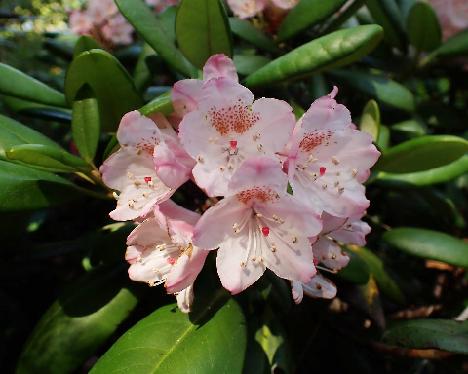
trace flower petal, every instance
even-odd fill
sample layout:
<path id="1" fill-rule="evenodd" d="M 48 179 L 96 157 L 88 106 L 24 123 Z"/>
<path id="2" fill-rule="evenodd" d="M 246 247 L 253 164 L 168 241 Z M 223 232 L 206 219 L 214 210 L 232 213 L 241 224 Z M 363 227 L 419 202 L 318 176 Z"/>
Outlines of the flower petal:
<path id="1" fill-rule="evenodd" d="M 203 84 L 203 82 L 199 80 L 195 79 L 184 79 L 186 80 L 181 80 L 175 83 L 171 92 L 172 100 L 173 107 L 175 112 L 181 117 L 182 117 L 189 112 L 194 110 L 198 108 L 198 100 L 199 100 Z"/>
<path id="2" fill-rule="evenodd" d="M 321 298 L 330 299 L 336 297 L 336 287 L 331 281 L 324 277 L 320 274 L 315 275 L 309 282 L 303 284 L 303 290 L 306 295 L 310 297 L 317 298 Z"/>
<path id="3" fill-rule="evenodd" d="M 346 266 L 349 262 L 349 258 L 347 254 L 342 251 L 339 245 L 335 243 L 327 237 L 322 237 L 316 242 L 312 246 L 314 257 L 317 261 L 325 265 L 330 269 L 335 270 L 339 270 Z"/>
<path id="4" fill-rule="evenodd" d="M 295 303 L 295 304 L 299 304 L 302 302 L 303 298 L 303 290 L 302 283 L 298 281 L 293 281 L 291 282 L 292 290 L 292 296 Z"/>
<path id="5" fill-rule="evenodd" d="M 232 60 L 228 57 L 222 54 L 217 54 L 210 57 L 205 64 L 203 68 L 203 77 L 205 82 L 213 78 L 219 78 L 223 77 L 238 82 L 238 77 L 236 69 Z"/>
<path id="6" fill-rule="evenodd" d="M 188 286 L 188 287 L 181 291 L 176 294 L 176 299 L 178 307 L 183 313 L 189 313 L 191 310 L 192 304 L 193 306 L 194 296 L 193 285 Z"/>

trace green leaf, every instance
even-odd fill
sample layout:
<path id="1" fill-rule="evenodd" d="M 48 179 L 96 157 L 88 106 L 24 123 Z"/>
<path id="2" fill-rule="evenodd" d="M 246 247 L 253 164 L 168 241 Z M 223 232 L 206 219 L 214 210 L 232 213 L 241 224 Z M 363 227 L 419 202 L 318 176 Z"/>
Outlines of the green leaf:
<path id="1" fill-rule="evenodd" d="M 14 146 L 24 144 L 41 144 L 60 149 L 60 146 L 52 140 L 44 135 L 6 116 L 0 115 L 0 157 L 5 157 L 6 151 Z"/>
<path id="2" fill-rule="evenodd" d="M 383 125 L 380 125 L 379 130 L 379 135 L 376 143 L 378 146 L 380 150 L 387 150 L 390 144 L 390 131 L 388 127 Z"/>
<path id="3" fill-rule="evenodd" d="M 0 93 L 48 105 L 62 107 L 66 107 L 65 98 L 63 94 L 37 80 L 6 64 L 0 63 Z"/>
<path id="4" fill-rule="evenodd" d="M 441 232 L 416 228 L 397 228 L 386 232 L 381 238 L 393 247 L 415 256 L 445 262 L 457 266 L 468 267 L 468 243 Z"/>
<path id="5" fill-rule="evenodd" d="M 47 171 L 58 172 L 71 172 L 89 170 L 89 166 L 80 158 L 73 155 L 60 148 L 50 146 L 41 144 L 24 144 L 11 147 L 5 154 L 9 160 L 17 161 L 28 166 L 38 167 L 39 168 Z"/>
<path id="6" fill-rule="evenodd" d="M 281 24 L 278 33 L 278 40 L 282 41 L 286 40 L 311 27 L 321 22 L 330 18 L 347 0 L 329 0 L 325 1 L 321 0 L 301 0 L 288 14 Z"/>
<path id="7" fill-rule="evenodd" d="M 379 136 L 380 124 L 380 111 L 378 105 L 374 100 L 370 100 L 364 108 L 360 123 L 360 130 L 369 133 L 372 137 L 373 141 L 376 142 Z"/>
<path id="8" fill-rule="evenodd" d="M 353 283 L 364 284 L 368 282 L 370 276 L 370 272 L 369 268 L 367 264 L 360 256 L 355 253 L 351 251 L 347 250 L 346 252 L 350 258 L 348 265 L 338 272 L 337 275 L 340 278 Z"/>
<path id="9" fill-rule="evenodd" d="M 244 56 L 238 55 L 233 57 L 234 63 L 239 74 L 246 75 L 250 74 L 254 72 L 262 67 L 271 60 L 263 56 Z"/>
<path id="10" fill-rule="evenodd" d="M 358 60 L 369 53 L 379 42 L 383 35 L 383 31 L 381 27 L 377 25 L 365 25 L 352 28 L 340 30 L 314 40 L 295 49 L 289 53 L 274 60 L 246 78 L 245 82 L 247 86 L 252 87 L 260 86 L 308 76 L 315 73 L 340 66 L 346 65 Z"/>
<path id="11" fill-rule="evenodd" d="M 384 28 L 384 40 L 393 46 L 403 49 L 406 44 L 405 40 L 404 25 L 402 15 L 395 0 L 365 0 L 366 4 L 374 20 Z"/>
<path id="12" fill-rule="evenodd" d="M 408 348 L 425 349 L 438 349 L 461 354 L 468 354 L 468 321 L 458 321 L 443 319 L 433 319 L 427 318 L 425 319 L 416 319 L 396 322 L 388 329 L 383 333 L 382 340 L 387 344 Z"/>
<path id="13" fill-rule="evenodd" d="M 124 276 L 121 271 L 98 269 L 85 275 L 64 291 L 59 299 L 53 303 L 39 321 L 28 340 L 21 355 L 17 369 L 17 374 L 36 373 L 70 373 L 75 371 L 100 347 L 107 341 L 136 306 L 137 300 L 130 290 L 122 287 Z"/>
<path id="14" fill-rule="evenodd" d="M 104 373 L 108 374 L 123 371 L 142 374 L 149 373 L 155 374 L 160 373 L 241 373 L 246 346 L 246 333 L 245 320 L 241 309 L 232 298 L 223 305 L 221 301 L 225 300 L 224 292 L 219 292 L 212 296 L 211 301 L 189 315 L 180 312 L 174 304 L 162 307 L 140 321 L 123 335 L 100 359 L 90 372 L 94 374 Z"/>
<path id="15" fill-rule="evenodd" d="M 135 87 L 132 79 L 124 68 L 115 57 L 102 50 L 95 49 L 90 51 L 84 52 L 72 61 L 67 72 L 65 80 L 65 92 L 68 102 L 72 104 L 81 88 L 86 84 L 90 86 L 98 101 L 102 127 L 104 131 L 115 131 L 123 115 L 128 112 L 138 108 L 142 105 L 142 101 Z"/>
<path id="16" fill-rule="evenodd" d="M 445 166 L 461 158 L 464 154 L 468 152 L 468 141 L 462 138 L 450 135 L 426 135 L 399 144 L 385 151 L 374 168 L 378 170 L 393 173 L 407 173 L 421 171 Z"/>
<path id="17" fill-rule="evenodd" d="M 171 92 L 167 92 L 157 97 L 139 109 L 141 114 L 147 116 L 153 113 L 159 112 L 165 115 L 171 114 L 174 110 L 172 105 Z"/>
<path id="18" fill-rule="evenodd" d="M 0 211 L 16 211 L 43 208 L 67 202 L 76 198 L 76 194 L 73 193 L 75 188 L 73 184 L 67 180 L 51 173 L 0 160 Z"/>
<path id="19" fill-rule="evenodd" d="M 101 45 L 94 39 L 89 36 L 83 35 L 78 38 L 73 51 L 73 58 L 74 58 L 78 57 L 81 53 L 92 50 L 93 49 L 103 49 Z"/>
<path id="20" fill-rule="evenodd" d="M 258 48 L 268 52 L 275 53 L 279 52 L 278 48 L 270 37 L 269 37 L 260 30 L 253 25 L 250 21 L 236 18 L 229 18 L 229 23 L 232 33 L 245 40 L 249 42 Z"/>
<path id="21" fill-rule="evenodd" d="M 148 7 L 143 0 L 114 0 L 120 11 L 149 45 L 160 55 L 177 71 L 186 76 L 196 76 L 197 71 L 176 47 L 175 42 L 167 35 L 172 35 L 174 31 L 166 29 L 167 25 L 162 19 L 153 13 Z"/>
<path id="22" fill-rule="evenodd" d="M 152 74 L 150 69 L 148 65 L 148 61 L 150 60 L 151 56 L 156 56 L 155 52 L 149 45 L 145 43 L 139 56 L 136 64 L 133 76 L 134 81 L 138 92 L 144 92 L 147 87 L 151 82 Z"/>
<path id="23" fill-rule="evenodd" d="M 415 2 L 411 9 L 406 22 L 406 26 L 410 43 L 419 51 L 430 51 L 436 48 L 441 44 L 442 38 L 442 31 L 437 16 L 432 8 L 429 4 L 422 2 Z"/>
<path id="24" fill-rule="evenodd" d="M 421 136 L 427 134 L 427 129 L 425 125 L 421 121 L 415 120 L 407 120 L 392 125 L 391 128 L 392 132 L 398 133 L 406 136 L 412 138 Z"/>
<path id="25" fill-rule="evenodd" d="M 51 106 L 11 96 L 3 95 L 3 100 L 6 105 L 9 109 L 13 111 L 29 117 L 45 119 L 51 121 L 55 121 L 65 123 L 70 123 L 71 119 L 71 112 L 69 109 Z"/>
<path id="26" fill-rule="evenodd" d="M 231 34 L 227 17 L 224 9 L 219 0 L 183 0 L 181 3 L 177 12 L 176 23 L 176 38 L 180 49 L 187 58 L 198 68 L 202 68 L 209 57 L 216 54 L 223 54 L 228 56 L 232 56 Z"/>
<path id="27" fill-rule="evenodd" d="M 77 97 L 72 106 L 73 110 L 72 125 L 72 135 L 76 146 L 80 154 L 87 163 L 92 164 L 97 149 L 100 132 L 100 127 L 99 104 L 94 94 L 86 84 L 78 93 Z"/>
<path id="28" fill-rule="evenodd" d="M 464 30 L 453 36 L 443 43 L 440 47 L 435 50 L 424 60 L 422 64 L 425 64 L 439 57 L 451 57 L 464 56 L 468 55 L 468 30 Z"/>
<path id="29" fill-rule="evenodd" d="M 397 82 L 383 76 L 366 73 L 358 71 L 352 71 L 336 70 L 331 74 L 343 82 L 364 93 L 371 96 L 381 103 L 406 111 L 414 111 L 415 107 L 415 101 L 412 93 L 404 86 Z"/>
<path id="30" fill-rule="evenodd" d="M 445 166 L 418 172 L 408 173 L 394 173 L 378 172 L 375 176 L 372 181 L 379 185 L 391 187 L 420 187 L 447 182 L 455 178 L 468 173 L 468 154 Z"/>
<path id="31" fill-rule="evenodd" d="M 394 301 L 398 303 L 404 303 L 404 296 L 396 282 L 390 277 L 384 268 L 384 265 L 380 258 L 378 257 L 372 252 L 366 248 L 352 245 L 347 247 L 349 250 L 359 256 L 367 265 L 370 271 L 370 273 L 374 278 L 378 285 L 381 291 Z"/>

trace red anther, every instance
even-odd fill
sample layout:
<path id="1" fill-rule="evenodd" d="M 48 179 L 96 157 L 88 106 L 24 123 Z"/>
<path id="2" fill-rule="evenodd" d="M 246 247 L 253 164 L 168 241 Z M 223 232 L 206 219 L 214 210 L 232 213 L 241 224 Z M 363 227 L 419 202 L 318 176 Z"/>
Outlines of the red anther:
<path id="1" fill-rule="evenodd" d="M 152 181 L 152 177 L 148 176 L 146 177 L 144 177 L 144 181 L 147 183 L 151 182 Z"/>
<path id="2" fill-rule="evenodd" d="M 269 235 L 270 230 L 269 227 L 266 226 L 261 228 L 262 233 L 265 237 Z"/>
<path id="3" fill-rule="evenodd" d="M 167 260 L 167 261 L 170 265 L 174 265 L 176 263 L 176 259 L 171 257 L 170 256 Z"/>
<path id="4" fill-rule="evenodd" d="M 230 140 L 229 143 L 230 143 L 230 147 L 232 150 L 236 150 L 237 148 L 237 140 Z"/>
<path id="5" fill-rule="evenodd" d="M 326 168 L 324 167 L 320 167 L 319 172 L 320 172 L 320 176 L 323 176 L 325 174 L 326 170 Z"/>

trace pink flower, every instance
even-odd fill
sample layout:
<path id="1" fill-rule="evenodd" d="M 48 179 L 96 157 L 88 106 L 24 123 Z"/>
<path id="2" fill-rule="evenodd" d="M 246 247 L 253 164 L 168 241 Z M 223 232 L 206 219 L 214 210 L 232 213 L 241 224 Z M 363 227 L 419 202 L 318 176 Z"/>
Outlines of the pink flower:
<path id="1" fill-rule="evenodd" d="M 338 271 L 347 265 L 349 261 L 347 254 L 342 251 L 340 244 L 350 244 L 363 245 L 366 243 L 365 236 L 371 231 L 370 227 L 367 223 L 360 220 L 362 214 L 354 218 L 346 218 L 334 217 L 326 213 L 322 214 L 323 228 L 318 239 L 312 245 L 315 263 L 319 263 L 334 272 Z M 292 291 L 294 302 L 299 303 L 302 301 L 303 293 L 311 297 L 329 299 L 335 297 L 336 293 L 336 286 L 330 281 L 319 273 L 308 282 L 292 282 Z"/>
<path id="2" fill-rule="evenodd" d="M 108 22 L 102 27 L 101 31 L 103 36 L 114 45 L 127 45 L 132 43 L 133 37 L 133 33 L 134 29 L 126 20 L 122 15 L 119 14 L 108 20 Z"/>
<path id="3" fill-rule="evenodd" d="M 92 19 L 95 24 L 99 24 L 107 20 L 115 15 L 119 13 L 118 9 L 113 0 L 90 0 L 88 4 L 87 11 L 88 16 Z"/>
<path id="4" fill-rule="evenodd" d="M 104 183 L 111 188 L 121 192 L 118 197 L 116 209 L 110 213 L 111 218 L 122 221 L 135 219 L 143 216 L 150 212 L 154 206 L 170 198 L 175 190 L 162 183 L 158 177 L 154 163 L 153 154 L 157 145 L 162 141 L 164 136 L 153 121 L 141 115 L 136 110 L 123 116 L 116 136 L 122 148 L 109 157 L 100 168 Z"/>
<path id="5" fill-rule="evenodd" d="M 272 9 L 278 8 L 282 10 L 288 10 L 292 8 L 297 4 L 299 0 L 227 0 L 229 7 L 232 11 L 234 15 L 241 19 L 251 18 L 257 15 L 262 12 L 267 8 Z"/>
<path id="6" fill-rule="evenodd" d="M 129 274 L 131 280 L 146 282 L 151 286 L 164 283 L 168 293 L 176 293 L 180 309 L 185 312 L 189 312 L 193 299 L 193 283 L 203 267 L 208 251 L 200 248 L 192 244 L 193 227 L 199 218 L 198 214 L 177 205 L 169 200 L 156 207 L 153 217 L 147 218 L 132 231 L 127 240 L 126 260 L 130 263 Z"/>
<path id="7" fill-rule="evenodd" d="M 229 185 L 229 195 L 213 207 L 207 210 L 195 227 L 193 239 L 194 244 L 204 248 L 214 248 L 219 246 L 216 263 L 219 277 L 223 286 L 234 294 L 241 292 L 261 277 L 267 267 L 282 278 L 307 282 L 316 274 L 310 242 L 307 238 L 318 234 L 321 229 L 321 221 L 314 210 L 305 206 L 286 192 L 287 184 L 287 176 L 282 172 L 279 160 L 263 156 L 246 160 L 234 175 Z"/>
<path id="8" fill-rule="evenodd" d="M 367 208 L 369 203 L 365 196 L 365 188 L 362 184 L 368 177 L 370 168 L 376 161 L 380 154 L 372 143 L 372 139 L 368 134 L 354 129 L 349 111 L 345 107 L 334 100 L 337 91 L 336 86 L 332 93 L 315 101 L 310 108 L 298 122 L 294 130 L 292 139 L 287 148 L 286 152 L 288 156 L 287 165 L 290 182 L 295 196 L 306 204 L 317 207 L 321 211 L 325 211 L 335 216 L 342 217 L 347 217 L 358 214 Z"/>
<path id="9" fill-rule="evenodd" d="M 69 23 L 70 21 L 70 27 L 73 32 L 80 35 L 85 35 L 90 34 L 93 28 L 93 24 L 87 14 L 83 12 L 79 11 L 73 11 L 70 16 Z"/>
<path id="10" fill-rule="evenodd" d="M 218 69 L 212 67 L 212 59 L 205 66 L 205 77 L 215 76 L 203 82 L 198 90 L 196 99 L 193 100 L 191 110 L 183 118 L 179 126 L 179 137 L 187 153 L 197 161 L 196 165 L 193 170 L 193 175 L 197 184 L 210 196 L 224 196 L 227 192 L 229 180 L 241 164 L 249 158 L 262 155 L 273 156 L 284 148 L 291 134 L 294 123 L 294 117 L 291 107 L 284 101 L 266 98 L 262 98 L 255 101 L 251 91 L 234 81 L 231 74 L 215 77 L 221 70 L 224 75 L 228 70 L 224 64 Z"/>
<path id="11" fill-rule="evenodd" d="M 468 2 L 465 0 L 430 0 L 430 2 L 438 16 L 443 33 L 444 40 L 468 28 Z"/>

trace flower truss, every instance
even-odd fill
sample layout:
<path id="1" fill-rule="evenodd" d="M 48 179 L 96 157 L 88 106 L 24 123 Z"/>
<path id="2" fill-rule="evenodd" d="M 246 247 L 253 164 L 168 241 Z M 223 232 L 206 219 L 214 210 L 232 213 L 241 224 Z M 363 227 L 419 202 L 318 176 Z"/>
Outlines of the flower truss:
<path id="1" fill-rule="evenodd" d="M 265 11 L 272 13 L 290 10 L 292 8 L 298 3 L 298 0 L 227 0 L 227 2 L 234 15 L 242 19 L 251 18 Z"/>
<path id="2" fill-rule="evenodd" d="M 109 215 L 116 220 L 134 220 L 137 226 L 128 238 L 126 259 L 130 264 L 129 273 L 131 280 L 147 282 L 151 286 L 164 283 L 168 293 L 175 293 L 180 309 L 189 312 L 193 299 L 193 284 L 210 250 L 217 251 L 216 263 L 218 275 L 223 286 L 233 294 L 241 292 L 258 280 L 267 269 L 292 283 L 293 300 L 300 303 L 304 293 L 312 297 L 333 298 L 336 293 L 335 285 L 317 271 L 335 272 L 347 265 L 349 258 L 341 249 L 340 244 L 364 244 L 371 227 L 361 220 L 369 205 L 363 185 L 379 155 L 369 135 L 355 129 L 348 109 L 335 101 L 336 86 L 330 94 L 315 101 L 297 123 L 289 103 L 271 98 L 254 99 L 252 92 L 240 84 L 232 60 L 222 55 L 215 55 L 208 60 L 203 70 L 203 80 L 189 79 L 177 82 L 171 91 L 177 132 L 161 114 L 153 115 L 151 119 L 143 116 L 136 111 L 128 113 L 122 119 L 117 135 L 121 148 L 107 159 L 101 167 L 103 181 L 116 192 L 117 206 Z M 178 188 L 191 179 L 215 204 L 200 215 L 175 204 L 170 198 Z"/>

